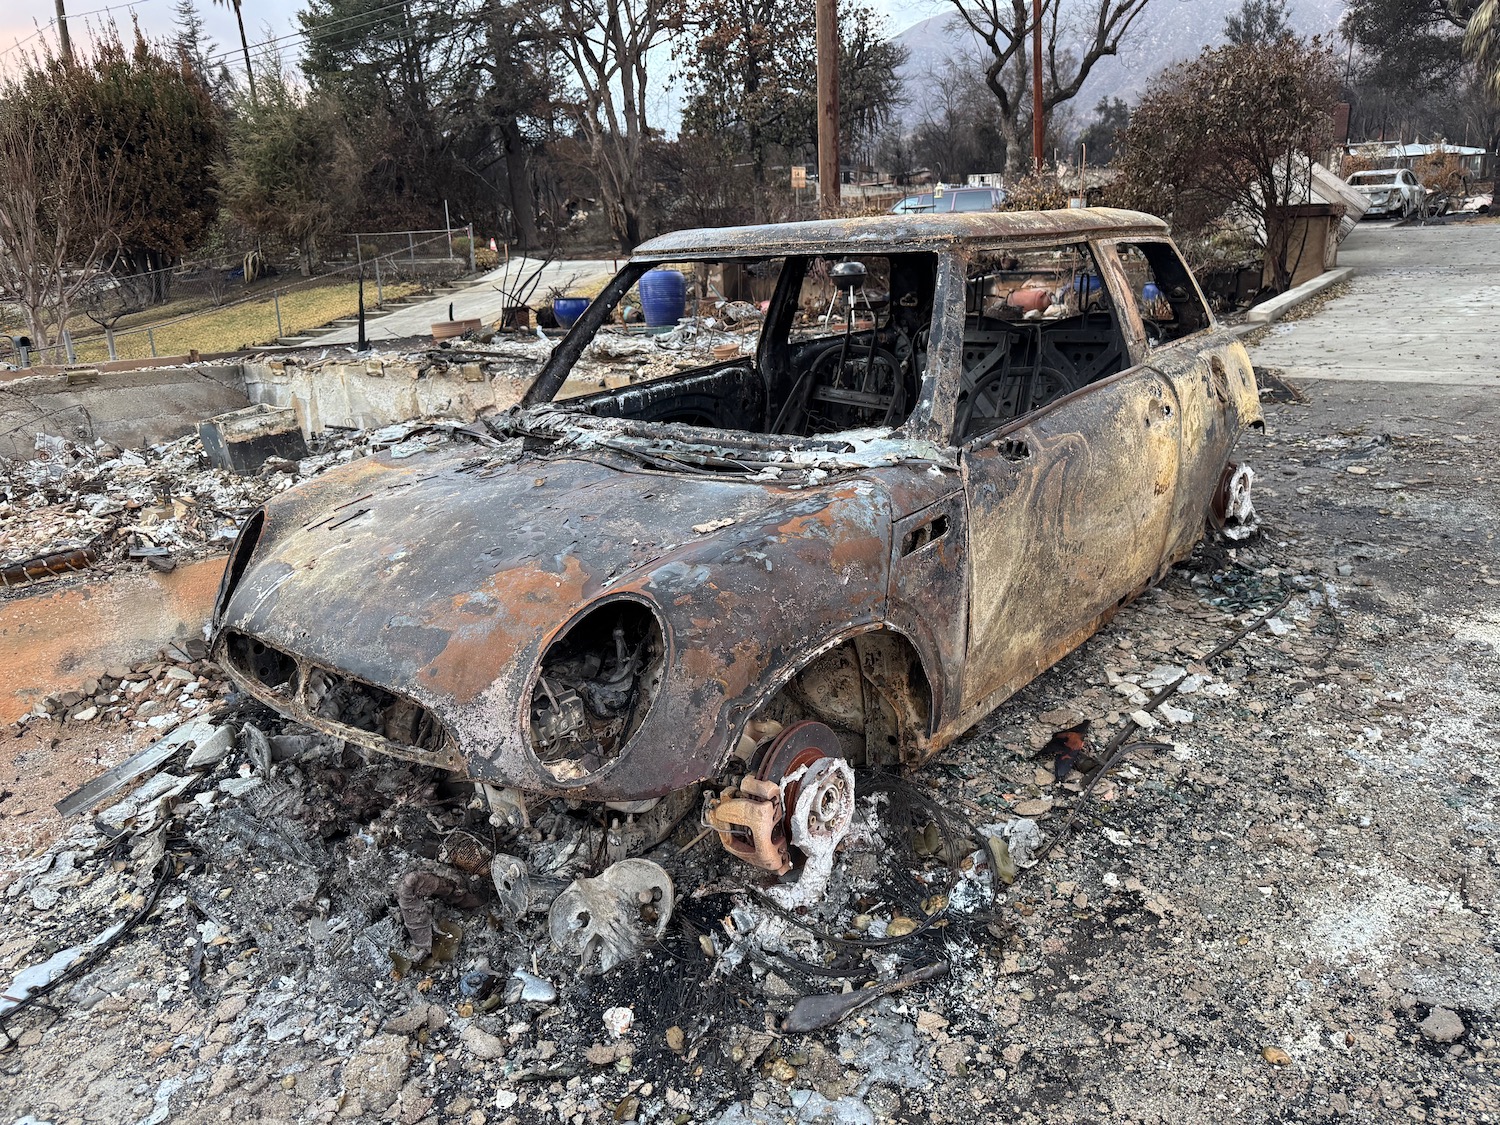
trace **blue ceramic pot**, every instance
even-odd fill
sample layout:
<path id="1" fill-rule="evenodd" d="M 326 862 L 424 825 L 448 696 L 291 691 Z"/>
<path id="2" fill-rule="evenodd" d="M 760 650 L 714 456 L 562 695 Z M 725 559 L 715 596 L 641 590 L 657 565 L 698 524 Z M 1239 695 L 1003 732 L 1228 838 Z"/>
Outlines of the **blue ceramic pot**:
<path id="1" fill-rule="evenodd" d="M 641 276 L 638 286 L 646 324 L 650 327 L 661 327 L 674 326 L 686 313 L 686 282 L 683 274 L 676 270 L 656 268 Z"/>
<path id="2" fill-rule="evenodd" d="M 583 297 L 562 297 L 553 299 L 552 306 L 553 312 L 559 326 L 565 328 L 571 328 L 588 308 L 591 302 L 589 298 Z"/>

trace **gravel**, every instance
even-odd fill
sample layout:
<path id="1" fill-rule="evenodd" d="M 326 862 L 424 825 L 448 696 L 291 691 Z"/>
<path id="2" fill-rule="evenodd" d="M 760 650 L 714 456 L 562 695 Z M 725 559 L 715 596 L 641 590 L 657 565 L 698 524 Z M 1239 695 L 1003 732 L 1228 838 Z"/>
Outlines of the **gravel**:
<path id="1" fill-rule="evenodd" d="M 47 1121 L 244 1120 L 875 1122 L 1496 1121 L 1500 832 L 1493 777 L 1500 722 L 1500 572 L 1495 545 L 1500 486 L 1500 403 L 1464 388 L 1307 384 L 1305 405 L 1268 406 L 1268 434 L 1243 450 L 1257 468 L 1262 534 L 1242 546 L 1211 545 L 926 768 L 913 787 L 976 843 L 944 921 L 887 950 L 829 947 L 739 893 L 750 877 L 684 827 L 651 857 L 671 870 L 680 906 L 667 943 L 604 977 L 581 977 L 545 942 L 540 915 L 509 925 L 480 908 L 438 907 L 438 925 L 459 931 L 451 962 L 403 965 L 390 885 L 476 812 L 411 767 L 311 748 L 234 797 L 222 781 L 250 782 L 242 744 L 205 769 L 156 828 L 115 845 L 88 823 L 0 876 L 0 982 L 99 931 L 144 901 L 155 832 L 172 871 L 157 911 L 86 973 L 11 1025 L 20 1045 L 0 1054 L 0 1105 Z M 948 871 L 938 847 L 871 806 L 865 831 L 843 853 L 818 924 L 870 933 L 917 915 Z M 1057 730 L 1089 718 L 1089 748 L 1098 751 L 1163 681 L 1190 676 L 1152 729 L 1080 806 L 1081 774 L 1057 782 L 1044 748 Z M 839 990 L 826 965 L 885 980 L 941 957 L 947 977 L 882 999 L 822 1033 L 784 1037 L 775 1029 L 800 993 Z M 988 882 L 979 828 L 1020 820 L 1024 808 L 1048 842 L 1073 829 L 1008 887 Z M 557 997 L 484 1007 L 463 985 L 490 973 L 500 994 L 518 968 L 553 986 Z M 562 810 L 530 855 L 562 853 L 577 818 Z M 1286 599 L 1276 619 L 1210 663 L 1209 650 Z M 629 1007 L 632 1025 L 611 1040 L 601 1013 Z"/>

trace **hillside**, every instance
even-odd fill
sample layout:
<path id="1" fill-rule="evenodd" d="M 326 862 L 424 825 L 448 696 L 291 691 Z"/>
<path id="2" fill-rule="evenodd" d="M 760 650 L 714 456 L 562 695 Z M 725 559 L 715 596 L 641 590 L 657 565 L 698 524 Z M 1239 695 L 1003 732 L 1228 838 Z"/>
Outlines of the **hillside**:
<path id="1" fill-rule="evenodd" d="M 1240 0 L 1155 0 L 1132 30 L 1118 57 L 1100 60 L 1074 105 L 1082 120 L 1102 97 L 1118 97 L 1133 102 L 1144 93 L 1152 77 L 1166 66 L 1195 56 L 1204 46 L 1221 43 L 1225 16 L 1240 7 Z M 924 76 L 942 76 L 948 60 L 984 50 L 982 43 L 965 27 L 953 28 L 956 16 L 941 13 L 915 24 L 894 38 L 911 52 L 901 76 L 911 98 L 902 115 L 910 126 L 921 119 L 925 104 L 922 92 Z M 1294 0 L 1291 10 L 1293 24 L 1301 35 L 1332 33 L 1344 8 L 1343 0 Z M 1085 6 L 1073 0 L 1075 8 Z"/>

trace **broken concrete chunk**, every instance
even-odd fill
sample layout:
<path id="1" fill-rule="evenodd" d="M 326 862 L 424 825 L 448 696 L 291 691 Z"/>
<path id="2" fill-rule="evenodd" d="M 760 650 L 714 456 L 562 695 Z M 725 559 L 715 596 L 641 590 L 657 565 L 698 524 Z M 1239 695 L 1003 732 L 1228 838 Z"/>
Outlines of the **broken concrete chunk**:
<path id="1" fill-rule="evenodd" d="M 625 859 L 609 867 L 596 878 L 575 880 L 553 903 L 549 913 L 549 928 L 554 946 L 579 958 L 584 972 L 605 972 L 640 955 L 648 943 L 659 940 L 670 918 L 674 902 L 673 882 L 662 867 L 646 859 Z"/>
<path id="2" fill-rule="evenodd" d="M 197 744 L 187 761 L 186 768 L 190 770 L 199 769 L 214 765 L 222 760 L 235 743 L 234 731 L 228 725 L 212 727 L 212 733 L 206 737 L 196 740 Z"/>
<path id="3" fill-rule="evenodd" d="M 1434 1007 L 1418 1028 L 1428 1040 L 1442 1044 L 1454 1042 L 1465 1034 L 1466 1028 L 1459 1016 L 1451 1010 L 1443 1007 Z"/>
<path id="4" fill-rule="evenodd" d="M 460 1040 L 467 1049 L 479 1059 L 490 1061 L 501 1059 L 505 1056 L 507 1044 L 500 1037 L 486 1031 L 474 1024 L 469 1024 L 460 1034 Z"/>

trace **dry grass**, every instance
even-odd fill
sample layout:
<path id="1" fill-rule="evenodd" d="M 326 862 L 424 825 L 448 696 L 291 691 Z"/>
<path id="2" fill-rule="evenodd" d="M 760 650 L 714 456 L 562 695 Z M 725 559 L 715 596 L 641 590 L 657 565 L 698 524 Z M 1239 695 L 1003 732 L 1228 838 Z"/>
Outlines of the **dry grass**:
<path id="1" fill-rule="evenodd" d="M 192 298 L 154 311 L 149 337 L 142 323 L 116 332 L 117 356 L 121 359 L 147 358 L 155 355 L 182 355 L 195 350 L 201 353 L 229 352 L 274 341 L 279 336 L 295 335 L 357 313 L 358 287 L 356 282 L 315 283 L 280 294 L 281 329 L 278 333 L 276 301 L 269 289 L 259 298 L 217 308 L 202 309 L 203 298 Z M 108 359 L 107 345 L 102 333 L 75 340 L 75 349 L 80 362 L 98 362 Z M 387 302 L 422 290 L 416 282 L 389 282 L 382 287 Z M 374 301 L 374 286 L 366 282 L 366 302 Z"/>

